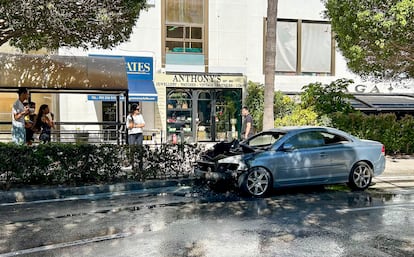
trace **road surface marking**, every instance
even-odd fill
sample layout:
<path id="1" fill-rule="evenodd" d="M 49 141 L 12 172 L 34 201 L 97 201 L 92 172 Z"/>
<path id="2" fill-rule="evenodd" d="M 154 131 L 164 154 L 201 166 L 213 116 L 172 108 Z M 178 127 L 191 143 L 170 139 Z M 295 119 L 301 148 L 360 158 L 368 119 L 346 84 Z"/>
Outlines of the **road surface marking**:
<path id="1" fill-rule="evenodd" d="M 158 188 L 148 188 L 150 189 L 145 189 L 133 190 L 117 192 L 107 192 L 103 193 L 89 194 L 74 196 L 67 197 L 63 198 L 49 199 L 42 200 L 26 201 L 18 202 L 4 203 L 0 203 L 0 206 L 7 206 L 24 205 L 29 204 L 50 203 L 68 201 L 85 200 L 98 199 L 114 197 L 121 196 L 126 196 L 130 195 L 141 194 L 145 195 L 147 194 L 154 195 L 160 193 Z M 185 190 L 191 187 L 186 186 L 181 186 L 179 187 L 174 186 L 170 187 L 164 187 L 162 193 L 174 193 L 180 190 Z"/>
<path id="2" fill-rule="evenodd" d="M 379 206 L 364 207 L 358 208 L 351 208 L 337 209 L 336 212 L 341 213 L 347 213 L 354 212 L 371 210 L 380 209 L 394 208 L 403 207 L 403 208 L 408 207 L 414 207 L 414 203 L 406 203 L 404 204 L 395 204 Z"/>
<path id="3" fill-rule="evenodd" d="M 0 254 L 0 257 L 9 257 L 22 255 L 53 250 L 59 249 L 61 248 L 77 246 L 104 241 L 125 238 L 130 236 L 134 233 L 119 233 L 117 234 L 116 234 L 105 236 L 96 237 L 68 242 L 49 245 L 48 245 L 37 247 L 6 253 Z"/>

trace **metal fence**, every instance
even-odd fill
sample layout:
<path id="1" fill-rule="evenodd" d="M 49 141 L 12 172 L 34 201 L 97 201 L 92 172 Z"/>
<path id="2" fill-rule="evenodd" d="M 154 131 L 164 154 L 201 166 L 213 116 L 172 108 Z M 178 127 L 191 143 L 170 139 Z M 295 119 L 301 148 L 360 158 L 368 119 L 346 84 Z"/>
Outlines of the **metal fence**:
<path id="1" fill-rule="evenodd" d="M 52 131 L 51 138 L 52 142 L 71 143 L 83 143 L 100 144 L 104 143 L 115 144 L 126 144 L 126 135 L 125 124 L 114 122 L 56 122 L 55 127 Z M 156 144 L 163 143 L 163 134 L 161 130 L 155 129 L 144 129 L 144 144 Z M 0 122 L 0 142 L 10 142 L 12 137 L 11 134 L 11 122 Z M 39 133 L 34 134 L 35 143 L 39 143 Z"/>

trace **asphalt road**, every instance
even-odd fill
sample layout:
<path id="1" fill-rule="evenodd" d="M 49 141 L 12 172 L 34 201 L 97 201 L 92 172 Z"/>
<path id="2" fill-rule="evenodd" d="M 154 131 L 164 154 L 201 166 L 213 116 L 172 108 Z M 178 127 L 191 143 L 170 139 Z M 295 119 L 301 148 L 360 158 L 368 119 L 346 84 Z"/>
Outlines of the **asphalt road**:
<path id="1" fill-rule="evenodd" d="M 376 184 L 365 192 L 351 192 L 346 186 L 314 187 L 276 191 L 268 197 L 261 199 L 243 197 L 233 190 L 212 191 L 206 186 L 195 186 L 171 185 L 167 187 L 83 195 L 72 197 L 0 204 L 0 257 L 13 256 L 188 256 L 196 257 L 225 256 L 332 256 L 349 257 L 353 256 L 398 257 L 414 256 L 414 173 L 414 161 L 410 159 L 388 159 L 386 172 L 375 180 Z"/>

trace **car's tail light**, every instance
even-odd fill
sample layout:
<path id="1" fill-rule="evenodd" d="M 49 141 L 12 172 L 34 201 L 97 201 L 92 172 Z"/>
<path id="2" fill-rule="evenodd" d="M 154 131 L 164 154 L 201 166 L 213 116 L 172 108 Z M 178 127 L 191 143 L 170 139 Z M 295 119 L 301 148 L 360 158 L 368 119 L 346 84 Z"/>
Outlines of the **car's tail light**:
<path id="1" fill-rule="evenodd" d="M 381 151 L 382 155 L 385 155 L 385 147 L 386 146 L 382 145 L 382 150 Z"/>

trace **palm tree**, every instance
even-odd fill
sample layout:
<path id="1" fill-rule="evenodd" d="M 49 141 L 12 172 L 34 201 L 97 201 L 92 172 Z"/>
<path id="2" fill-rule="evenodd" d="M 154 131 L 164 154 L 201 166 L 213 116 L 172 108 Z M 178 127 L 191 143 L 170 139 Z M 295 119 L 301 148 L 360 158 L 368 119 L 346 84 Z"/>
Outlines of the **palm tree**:
<path id="1" fill-rule="evenodd" d="M 278 0 L 268 0 L 267 13 L 267 22 L 265 48 L 265 69 L 264 67 L 265 75 L 264 99 L 263 130 L 275 127 L 274 126 L 274 112 L 273 114 L 274 97 L 275 68 L 276 48 L 276 32 L 277 20 Z"/>

